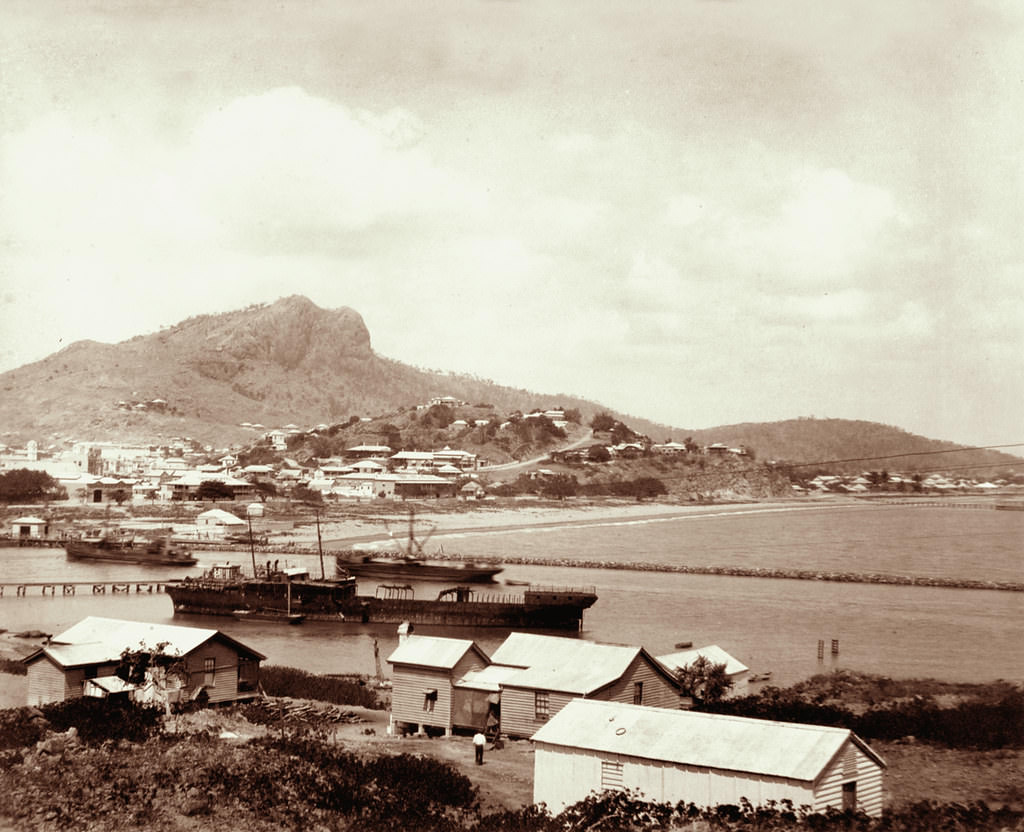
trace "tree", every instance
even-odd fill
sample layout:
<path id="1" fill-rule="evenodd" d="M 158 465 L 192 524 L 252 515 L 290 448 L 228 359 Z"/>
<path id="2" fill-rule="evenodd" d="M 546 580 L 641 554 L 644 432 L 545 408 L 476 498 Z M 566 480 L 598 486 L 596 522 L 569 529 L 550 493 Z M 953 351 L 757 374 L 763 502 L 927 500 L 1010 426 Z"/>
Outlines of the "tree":
<path id="1" fill-rule="evenodd" d="M 299 484 L 295 486 L 291 493 L 292 498 L 298 501 L 316 505 L 322 505 L 324 501 L 322 492 L 312 489 L 307 486 Z"/>
<path id="2" fill-rule="evenodd" d="M 196 491 L 196 498 L 199 500 L 208 500 L 215 501 L 218 499 L 234 500 L 234 491 L 232 487 L 220 480 L 206 480 L 201 482 Z"/>
<path id="3" fill-rule="evenodd" d="M 567 497 L 575 496 L 578 491 L 578 484 L 576 478 L 565 474 L 558 474 L 553 477 L 545 479 L 541 487 L 541 494 L 546 497 L 555 498 L 559 500 L 563 500 Z"/>
<path id="4" fill-rule="evenodd" d="M 56 480 L 45 472 L 26 469 L 15 469 L 10 471 L 0 474 L 0 502 L 7 503 L 36 502 L 46 500 L 66 498 L 66 491 Z"/>
<path id="5" fill-rule="evenodd" d="M 590 461 L 600 463 L 607 462 L 611 459 L 611 455 L 607 447 L 603 445 L 591 445 L 587 452 L 587 459 Z"/>
<path id="6" fill-rule="evenodd" d="M 727 677 L 725 663 L 714 663 L 701 654 L 689 665 L 675 668 L 675 675 L 680 684 L 682 694 L 693 698 L 695 703 L 703 704 L 721 701 L 732 687 L 733 681 Z"/>
<path id="7" fill-rule="evenodd" d="M 613 430 L 618 423 L 611 414 L 605 411 L 601 411 L 594 416 L 591 421 L 590 426 L 594 431 L 604 432 Z"/>
<path id="8" fill-rule="evenodd" d="M 143 698 L 156 699 L 163 702 L 166 712 L 170 713 L 171 700 L 170 691 L 188 687 L 191 679 L 183 658 L 179 655 L 166 652 L 170 642 L 160 642 L 150 649 L 143 640 L 135 649 L 127 648 L 122 651 L 115 675 L 127 683 L 143 690 Z"/>
<path id="9" fill-rule="evenodd" d="M 269 497 L 277 495 L 277 488 L 275 484 L 271 482 L 257 480 L 254 485 L 257 496 L 263 504 Z"/>

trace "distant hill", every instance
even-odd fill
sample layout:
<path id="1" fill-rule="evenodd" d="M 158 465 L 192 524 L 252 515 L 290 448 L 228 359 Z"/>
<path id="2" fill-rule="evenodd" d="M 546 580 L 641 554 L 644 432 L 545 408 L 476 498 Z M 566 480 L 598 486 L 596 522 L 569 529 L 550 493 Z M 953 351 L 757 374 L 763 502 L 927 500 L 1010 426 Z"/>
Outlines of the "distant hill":
<path id="1" fill-rule="evenodd" d="M 504 386 L 470 376 L 425 371 L 376 355 L 362 317 L 349 307 L 326 311 L 302 296 L 291 296 L 268 305 L 257 305 L 224 314 L 195 316 L 162 331 L 114 344 L 80 341 L 38 362 L 0 374 L 0 429 L 5 444 L 58 437 L 90 441 L 117 440 L 155 441 L 159 438 L 188 437 L 215 445 L 243 443 L 254 438 L 242 421 L 271 428 L 294 424 L 302 428 L 345 421 L 352 416 L 373 416 L 428 401 L 433 396 L 453 396 L 472 404 L 487 403 L 502 411 L 561 406 L 578 409 L 586 420 L 603 407 L 577 397 L 538 393 Z M 660 434 L 671 429 L 622 414 L 645 433 Z"/>
<path id="2" fill-rule="evenodd" d="M 462 416 L 471 417 L 561 407 L 578 410 L 584 428 L 597 412 L 605 411 L 655 442 L 691 437 L 699 444 L 746 445 L 759 461 L 810 462 L 893 455 L 912 451 L 949 452 L 921 457 L 843 463 L 844 470 L 920 470 L 983 465 L 1010 466 L 1023 464 L 1022 458 L 992 451 L 953 452 L 957 444 L 928 439 L 877 423 L 837 419 L 802 419 L 771 423 L 751 423 L 696 430 L 665 426 L 573 396 L 515 389 L 473 376 L 425 371 L 381 356 L 372 350 L 370 335 L 359 313 L 349 308 L 324 310 L 300 295 L 221 314 L 196 316 L 161 331 L 114 344 L 80 341 L 38 362 L 0 374 L 0 441 L 12 446 L 33 439 L 47 444 L 58 439 L 158 442 L 184 436 L 215 446 L 251 444 L 261 431 L 243 427 L 242 422 L 271 428 L 294 424 L 304 431 L 318 424 L 335 425 L 363 416 L 373 421 L 345 432 L 344 439 L 381 437 L 379 428 L 390 422 L 411 435 L 412 424 L 397 417 L 436 396 L 451 396 L 468 403 Z M 447 434 L 453 443 L 464 441 L 482 456 L 506 459 L 517 449 L 490 447 L 480 432 L 457 437 Z M 523 454 L 551 443 L 524 442 Z"/>
<path id="3" fill-rule="evenodd" d="M 908 471 L 961 471 L 967 477 L 997 472 L 1004 468 L 1024 470 L 1024 461 L 1021 457 L 994 450 L 962 450 L 966 447 L 953 442 L 929 439 L 889 425 L 859 420 L 803 418 L 769 423 L 744 423 L 688 433 L 698 445 L 719 442 L 732 447 L 745 446 L 755 451 L 757 460 L 801 463 L 803 468 L 850 472 L 871 470 Z"/>

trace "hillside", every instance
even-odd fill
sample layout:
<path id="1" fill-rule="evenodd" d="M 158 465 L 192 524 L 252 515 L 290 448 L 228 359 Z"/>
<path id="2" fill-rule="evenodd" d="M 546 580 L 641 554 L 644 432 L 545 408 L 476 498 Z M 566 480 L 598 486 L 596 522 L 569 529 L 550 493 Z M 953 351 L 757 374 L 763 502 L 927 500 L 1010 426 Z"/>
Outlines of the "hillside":
<path id="1" fill-rule="evenodd" d="M 434 396 L 452 396 L 468 402 L 490 404 L 503 411 L 561 406 L 575 408 L 588 418 L 601 407 L 592 402 L 560 394 L 549 395 L 506 387 L 473 377 L 424 371 L 380 356 L 372 350 L 370 335 L 360 315 L 350 308 L 323 310 L 302 296 L 292 296 L 268 305 L 257 305 L 224 314 L 192 317 L 172 327 L 115 344 L 79 341 L 47 358 L 0 375 L 0 420 L 6 444 L 57 439 L 154 441 L 159 437 L 187 436 L 214 445 L 241 443 L 253 438 L 240 422 L 266 426 L 334 424 L 353 416 L 374 415 L 425 402 Z M 660 433 L 669 429 L 637 419 L 643 430 Z"/>
<path id="2" fill-rule="evenodd" d="M 747 423 L 694 431 L 689 434 L 698 444 L 723 443 L 731 447 L 744 446 L 754 450 L 759 461 L 801 463 L 799 474 L 804 475 L 817 469 L 841 472 L 858 472 L 868 470 L 882 470 L 914 472 L 942 471 L 947 472 L 961 471 L 966 476 L 988 475 L 1022 466 L 1022 457 L 995 450 L 956 450 L 965 447 L 953 442 L 930 439 L 892 426 L 860 420 L 803 418 L 769 423 Z"/>

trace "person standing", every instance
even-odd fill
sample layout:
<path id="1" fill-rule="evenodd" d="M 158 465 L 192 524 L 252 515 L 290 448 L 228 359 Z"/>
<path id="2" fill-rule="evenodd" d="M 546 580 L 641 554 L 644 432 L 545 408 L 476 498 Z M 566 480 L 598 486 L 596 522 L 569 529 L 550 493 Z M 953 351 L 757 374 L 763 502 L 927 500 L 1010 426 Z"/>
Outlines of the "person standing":
<path id="1" fill-rule="evenodd" d="M 483 765 L 483 755 L 486 738 L 484 734 L 478 731 L 473 737 L 473 741 L 475 753 L 475 761 L 476 765 Z"/>

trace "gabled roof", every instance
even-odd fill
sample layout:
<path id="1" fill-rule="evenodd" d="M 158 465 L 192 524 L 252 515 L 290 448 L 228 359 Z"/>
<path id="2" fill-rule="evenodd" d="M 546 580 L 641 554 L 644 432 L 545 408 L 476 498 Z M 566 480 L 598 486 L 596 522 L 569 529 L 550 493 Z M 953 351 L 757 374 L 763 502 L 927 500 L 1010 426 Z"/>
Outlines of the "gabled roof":
<path id="1" fill-rule="evenodd" d="M 569 658 L 580 648 L 581 644 L 594 643 L 575 638 L 540 635 L 531 633 L 512 632 L 492 655 L 491 662 L 497 664 L 525 668 L 540 664 L 558 663 Z"/>
<path id="2" fill-rule="evenodd" d="M 211 520 L 215 520 L 223 524 L 232 525 L 245 525 L 246 521 L 233 514 L 222 509 L 213 508 L 203 512 L 197 515 L 197 521 L 201 518 Z"/>
<path id="3" fill-rule="evenodd" d="M 629 756 L 695 767 L 740 772 L 812 782 L 820 776 L 849 740 L 880 766 L 886 764 L 869 746 L 847 729 L 649 707 L 597 700 L 573 699 L 531 738 L 536 743 Z"/>
<path id="4" fill-rule="evenodd" d="M 386 660 L 392 664 L 407 664 L 440 669 L 452 669 L 471 650 L 477 652 L 485 663 L 490 660 L 477 644 L 471 640 L 412 635 L 407 637 Z"/>
<path id="5" fill-rule="evenodd" d="M 726 675 L 734 675 L 750 669 L 717 645 L 710 645 L 705 647 L 660 656 L 656 659 L 673 672 L 678 668 L 688 667 L 701 655 L 714 664 L 724 664 Z"/>
<path id="6" fill-rule="evenodd" d="M 62 667 L 66 668 L 117 661 L 125 649 L 137 649 L 143 644 L 148 648 L 155 648 L 158 644 L 167 643 L 165 652 L 170 655 L 185 656 L 215 637 L 229 644 L 240 652 L 262 660 L 267 657 L 257 651 L 217 630 L 114 619 L 91 616 L 84 619 L 66 631 L 53 637 L 50 642 L 26 658 L 25 663 L 43 654 Z"/>
<path id="7" fill-rule="evenodd" d="M 502 686 L 554 691 L 584 695 L 592 694 L 622 678 L 632 663 L 641 655 L 646 655 L 643 648 L 582 642 L 577 644 L 576 650 L 572 656 L 544 662 L 522 670 L 506 679 Z M 651 665 L 664 674 L 668 679 L 672 677 L 648 655 Z"/>

